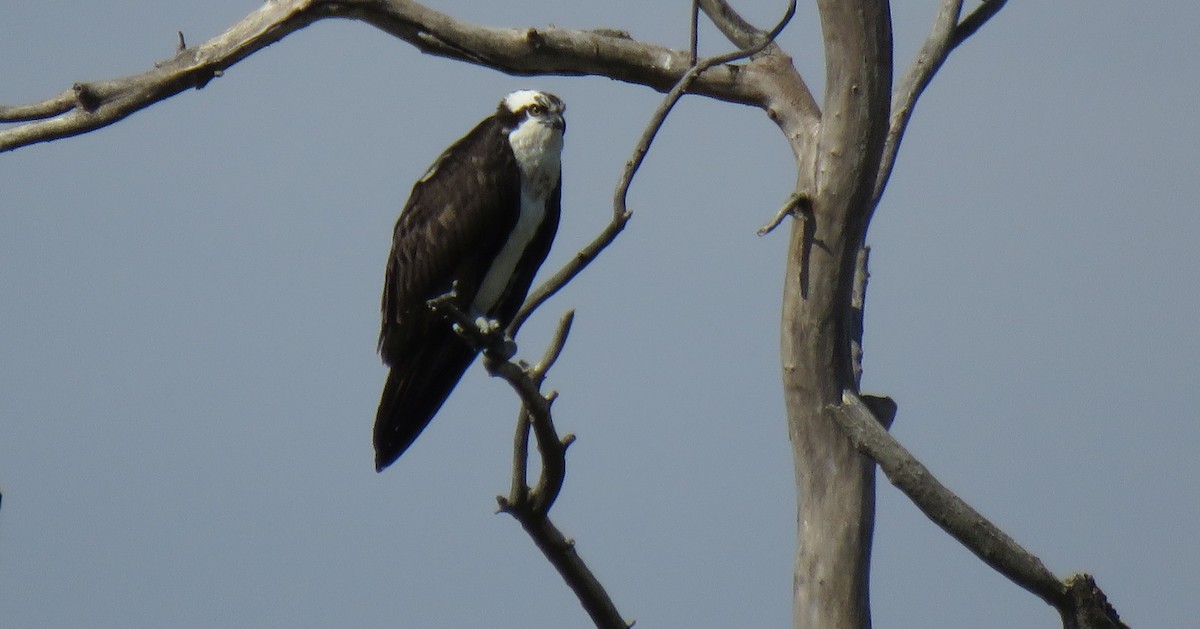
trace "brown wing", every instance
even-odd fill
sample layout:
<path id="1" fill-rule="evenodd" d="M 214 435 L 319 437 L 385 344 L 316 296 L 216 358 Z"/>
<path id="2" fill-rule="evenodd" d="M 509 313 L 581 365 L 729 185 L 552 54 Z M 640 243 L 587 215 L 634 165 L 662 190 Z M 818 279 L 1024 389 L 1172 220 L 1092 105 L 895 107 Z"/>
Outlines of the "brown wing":
<path id="1" fill-rule="evenodd" d="M 475 357 L 475 351 L 453 332 L 448 322 L 432 313 L 425 302 L 446 293 L 457 281 L 458 303 L 464 309 L 472 302 L 490 263 L 498 254 L 519 216 L 520 175 L 506 136 L 496 118 L 489 118 L 448 149 L 415 185 L 395 227 L 382 300 L 382 320 L 379 348 L 384 362 L 390 366 L 373 429 L 377 471 L 385 468 L 402 454 L 429 423 Z"/>
<path id="2" fill-rule="evenodd" d="M 457 280 L 460 304 L 470 304 L 487 267 L 502 246 L 518 217 L 520 196 L 519 170 L 500 125 L 494 118 L 488 118 L 448 149 L 415 185 L 395 227 L 392 248 L 388 261 L 382 303 L 382 320 L 379 348 L 385 364 L 393 365 L 411 349 L 415 338 L 425 334 L 431 318 L 426 301 L 446 293 Z"/>

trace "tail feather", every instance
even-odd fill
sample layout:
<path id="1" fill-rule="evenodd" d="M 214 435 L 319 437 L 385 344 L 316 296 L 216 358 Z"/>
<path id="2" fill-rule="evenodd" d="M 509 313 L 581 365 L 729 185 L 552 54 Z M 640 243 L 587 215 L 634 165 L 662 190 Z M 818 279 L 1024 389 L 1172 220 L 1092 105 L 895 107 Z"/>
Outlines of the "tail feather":
<path id="1" fill-rule="evenodd" d="M 392 366 L 385 383 L 374 426 L 374 439 L 376 471 L 381 471 L 399 458 L 426 427 L 445 401 L 475 357 L 475 352 L 463 341 L 447 330 L 447 338 L 429 338 L 416 350 Z"/>

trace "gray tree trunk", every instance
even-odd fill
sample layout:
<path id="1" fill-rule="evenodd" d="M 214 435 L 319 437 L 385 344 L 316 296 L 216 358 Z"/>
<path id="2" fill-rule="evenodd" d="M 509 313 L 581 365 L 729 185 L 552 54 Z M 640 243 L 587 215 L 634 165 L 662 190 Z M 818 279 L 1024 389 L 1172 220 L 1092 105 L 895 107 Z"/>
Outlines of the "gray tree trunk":
<path id="1" fill-rule="evenodd" d="M 887 2 L 819 1 L 826 51 L 826 80 L 822 119 L 815 147 L 795 147 L 801 158 L 796 192 L 809 196 L 810 206 L 792 226 L 783 297 L 781 352 L 783 379 L 798 498 L 797 545 L 794 576 L 793 623 L 796 628 L 863 629 L 870 627 L 868 584 L 874 509 L 874 462 L 859 453 L 829 415 L 829 409 L 841 403 L 843 389 L 857 390 L 852 343 L 855 315 L 852 303 L 856 261 L 871 208 L 873 191 L 888 128 L 892 70 L 890 18 Z"/>

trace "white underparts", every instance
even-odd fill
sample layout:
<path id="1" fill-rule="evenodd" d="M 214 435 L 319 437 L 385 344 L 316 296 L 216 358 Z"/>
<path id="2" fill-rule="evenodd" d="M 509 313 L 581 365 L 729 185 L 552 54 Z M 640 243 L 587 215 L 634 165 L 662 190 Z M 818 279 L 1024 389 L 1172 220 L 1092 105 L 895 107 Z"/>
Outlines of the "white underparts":
<path id="1" fill-rule="evenodd" d="M 560 170 L 560 159 L 563 143 L 562 129 L 554 127 L 548 119 L 536 117 L 526 117 L 509 135 L 509 142 L 521 171 L 523 195 L 527 189 L 531 196 L 543 198 L 549 195 L 557 184 Z"/>
<path id="2" fill-rule="evenodd" d="M 563 141 L 561 130 L 536 117 L 526 117 L 508 136 L 521 173 L 520 215 L 512 232 L 485 276 L 472 304 L 472 309 L 478 313 L 490 313 L 503 296 L 515 273 L 517 265 L 537 233 L 545 217 L 547 202 L 557 185 L 560 171 L 560 159 Z"/>

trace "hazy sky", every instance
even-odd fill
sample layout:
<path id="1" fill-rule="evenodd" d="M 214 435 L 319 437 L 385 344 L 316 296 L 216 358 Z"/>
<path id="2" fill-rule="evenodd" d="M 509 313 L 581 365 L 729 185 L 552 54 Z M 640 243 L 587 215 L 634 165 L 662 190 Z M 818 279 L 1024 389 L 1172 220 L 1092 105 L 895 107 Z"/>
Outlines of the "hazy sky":
<path id="1" fill-rule="evenodd" d="M 0 602 L 6 627 L 588 627 L 585 613 L 513 519 L 493 514 L 495 494 L 507 491 L 515 394 L 476 365 L 413 449 L 381 476 L 372 471 L 371 426 L 384 372 L 375 353 L 379 297 L 392 225 L 412 183 L 438 154 L 518 87 L 551 89 L 569 103 L 562 229 L 547 266 L 557 267 L 607 222 L 615 179 L 660 95 L 603 78 L 520 78 L 427 56 L 366 24 L 329 20 L 286 38 L 214 80 L 100 132 L 0 155 Z M 901 407 L 893 432 L 944 481 L 1062 575 L 1089 570 L 1132 627 L 1183 627 L 1200 615 L 1199 469 L 1200 231 L 1198 4 L 1016 0 L 951 58 L 921 101 L 872 231 L 864 390 L 893 396 Z M 786 234 L 753 235 L 789 195 L 794 170 L 785 140 L 759 110 L 688 97 L 669 120 L 630 193 L 635 216 L 617 244 L 540 313 L 519 338 L 522 356 L 539 356 L 559 312 L 577 308 L 576 329 L 548 384 L 559 391 L 557 424 L 580 438 L 570 451 L 567 485 L 553 516 L 638 627 L 780 627 L 789 624 L 795 500 L 778 373 L 778 323 Z M 178 29 L 195 45 L 254 10 L 255 2 L 128 2 L 5 2 L 0 9 L 0 103 L 41 100 L 79 81 L 137 73 L 172 54 Z M 927 520 L 881 477 L 871 588 L 876 627 L 1058 627 L 1054 611 L 993 572 Z M 685 46 L 688 2 L 479 2 L 430 3 L 479 24 L 625 28 L 637 39 Z M 811 5 L 780 38 L 818 91 L 822 85 L 819 28 Z M 895 9 L 898 69 L 905 67 L 932 22 L 936 0 L 902 0 Z M 758 24 L 774 22 L 784 2 L 736 2 Z M 704 30 L 706 52 L 727 48 L 711 28 Z"/>

